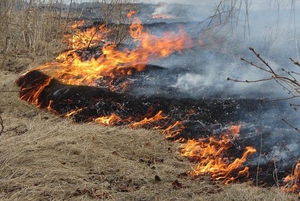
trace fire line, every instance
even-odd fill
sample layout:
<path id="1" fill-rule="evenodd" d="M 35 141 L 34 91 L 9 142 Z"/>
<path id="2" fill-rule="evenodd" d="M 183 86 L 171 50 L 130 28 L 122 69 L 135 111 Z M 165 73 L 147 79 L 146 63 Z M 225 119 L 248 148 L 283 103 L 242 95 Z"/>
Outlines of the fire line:
<path id="1" fill-rule="evenodd" d="M 130 81 L 127 77 L 134 76 L 138 77 L 140 72 L 147 70 L 149 60 L 164 58 L 176 53 L 192 48 L 194 43 L 181 27 L 178 32 L 165 32 L 159 37 L 144 30 L 141 22 L 138 18 L 134 18 L 134 11 L 128 14 L 132 23 L 129 28 L 129 34 L 136 44 L 134 49 L 118 49 L 118 45 L 105 40 L 106 36 L 112 32 L 103 25 L 78 31 L 73 35 L 67 35 L 66 40 L 69 44 L 70 49 L 62 53 L 53 61 L 37 67 L 21 76 L 16 82 L 20 89 L 19 95 L 21 99 L 33 104 L 40 108 L 45 108 L 52 112 L 65 117 L 71 117 L 77 122 L 93 122 L 105 125 L 127 125 L 133 128 L 150 128 L 160 129 L 167 139 L 183 142 L 179 149 L 180 154 L 188 158 L 197 165 L 189 172 L 193 177 L 208 174 L 213 178 L 226 184 L 237 181 L 253 181 L 257 173 L 254 165 L 247 164 L 247 160 L 257 153 L 256 148 L 246 144 L 241 133 L 242 124 L 232 124 L 232 122 L 240 122 L 242 114 L 256 109 L 260 110 L 270 105 L 250 100 L 197 100 L 189 99 L 179 100 L 165 97 L 145 96 L 135 96 L 129 93 Z M 288 192 L 299 192 L 299 162 L 291 175 L 285 173 L 285 186 L 281 188 Z M 219 133 L 215 131 L 216 122 L 220 122 L 224 125 L 232 125 L 226 129 L 219 129 Z M 80 28 L 84 22 L 79 22 L 73 28 Z M 262 171 L 269 170 L 270 166 L 261 166 Z M 241 149 L 235 144 L 239 143 L 246 148 Z M 237 108 L 243 108 L 240 112 Z"/>

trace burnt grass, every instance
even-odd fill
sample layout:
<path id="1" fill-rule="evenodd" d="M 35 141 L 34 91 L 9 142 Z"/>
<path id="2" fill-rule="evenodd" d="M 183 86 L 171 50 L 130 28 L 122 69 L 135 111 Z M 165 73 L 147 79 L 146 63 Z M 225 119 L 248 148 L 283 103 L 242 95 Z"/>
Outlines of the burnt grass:
<path id="1" fill-rule="evenodd" d="M 0 200 L 208 200 L 294 200 L 298 200 L 297 195 L 286 193 L 278 189 L 283 175 L 291 174 L 291 166 L 283 167 L 281 171 L 276 172 L 272 161 L 259 166 L 251 160 L 249 163 L 251 174 L 249 179 L 242 178 L 233 184 L 225 185 L 221 182 L 213 180 L 208 174 L 197 177 L 189 176 L 189 170 L 196 165 L 178 154 L 180 143 L 173 141 L 179 138 L 189 139 L 202 137 L 217 136 L 233 124 L 244 123 L 241 133 L 248 134 L 234 145 L 228 154 L 240 157 L 243 147 L 251 144 L 259 147 L 262 139 L 269 146 L 278 142 L 268 141 L 272 132 L 267 124 L 271 121 L 280 129 L 282 122 L 275 120 L 276 114 L 268 115 L 269 121 L 264 119 L 266 111 L 275 109 L 285 113 L 282 103 L 256 99 L 188 99 L 178 98 L 177 92 L 172 89 L 162 94 L 147 96 L 137 95 L 133 88 L 141 83 L 134 83 L 127 93 L 112 92 L 104 85 L 113 80 L 101 80 L 98 87 L 66 85 L 39 71 L 31 71 L 20 76 L 19 74 L 50 59 L 39 61 L 38 56 L 28 62 L 26 55 L 10 55 L 11 60 L 5 62 L 4 68 L 0 70 L 0 113 L 3 129 L 0 136 Z M 128 128 L 129 121 L 118 122 L 115 126 L 104 126 L 93 123 L 93 119 L 102 116 L 107 116 L 113 113 L 124 119 L 131 117 L 130 121 L 137 121 L 154 116 L 160 111 L 169 118 L 136 129 Z M 183 122 L 185 128 L 180 134 L 166 140 L 160 131 L 152 130 L 153 126 L 167 127 L 178 120 Z M 93 49 L 76 51 L 84 59 L 100 56 L 101 45 Z M 165 70 L 161 67 L 149 65 L 146 72 L 133 74 L 138 77 L 147 76 L 153 72 Z M 179 23 L 168 24 L 161 22 L 146 25 L 146 29 L 158 27 L 166 29 Z M 61 118 L 70 111 L 81 109 L 70 118 Z M 37 98 L 31 95 L 37 89 L 42 89 Z M 122 78 L 113 81 L 120 84 L 129 81 Z M 257 129 L 264 132 L 263 138 L 256 133 Z M 52 113 L 45 110 L 50 104 Z M 0 53 L 0 63 L 5 60 Z M 262 153 L 272 151 L 267 147 Z M 260 180 L 255 182 L 258 172 Z M 92 19 L 87 13 L 86 19 Z"/>
<path id="2" fill-rule="evenodd" d="M 45 108 L 51 104 L 51 109 L 61 115 L 81 108 L 83 109 L 74 115 L 75 122 L 88 122 L 98 117 L 109 116 L 114 113 L 124 119 L 130 119 L 134 122 L 138 122 L 146 118 L 150 118 L 154 116 L 161 110 L 163 115 L 168 117 L 168 125 L 172 125 L 177 121 L 185 122 L 187 130 L 177 137 L 190 138 L 200 138 L 205 136 L 206 129 L 210 134 L 217 125 L 237 124 L 240 122 L 245 122 L 258 123 L 256 117 L 269 110 L 281 108 L 284 113 L 283 103 L 279 102 L 271 102 L 258 99 L 215 99 L 207 100 L 181 99 L 153 96 L 148 97 L 142 96 L 135 96 L 131 94 L 113 92 L 109 89 L 96 87 L 67 85 L 61 83 L 54 78 L 50 82 L 36 97 L 32 96 L 50 77 L 39 71 L 34 70 L 20 77 L 16 82 L 20 89 L 19 96 L 24 100 L 34 103 L 40 107 Z M 158 122 L 158 124 L 164 125 L 167 122 Z M 156 126 L 155 123 L 148 128 Z"/>
<path id="3" fill-rule="evenodd" d="M 19 72 L 0 70 L 0 89 L 1 93 L 0 106 L 0 114 L 3 121 L 4 129 L 0 136 L 0 194 L 1 200 L 56 200 L 95 200 L 99 199 L 110 200 L 230 200 L 297 200 L 297 196 L 293 194 L 286 194 L 275 186 L 266 188 L 255 188 L 252 181 L 250 185 L 242 180 L 236 184 L 224 185 L 220 182 L 212 180 L 208 174 L 193 178 L 188 173 L 195 164 L 178 154 L 179 143 L 165 139 L 161 133 L 155 130 L 142 128 L 132 129 L 122 125 L 114 127 L 95 124 L 86 117 L 87 113 L 78 114 L 78 123 L 51 113 L 19 99 L 19 95 L 26 92 L 16 85 L 14 81 L 18 80 L 19 85 L 34 87 L 34 84 L 42 84 L 48 76 L 38 71 L 33 71 L 24 77 L 20 77 Z M 125 95 L 113 93 L 105 89 L 89 87 L 74 87 L 62 84 L 53 79 L 47 90 L 52 97 L 48 97 L 44 92 L 40 100 L 48 101 L 52 98 L 63 101 L 55 103 L 54 107 L 62 113 L 82 105 L 95 107 L 96 97 L 101 98 L 105 95 L 113 95 L 121 99 Z M 206 100 L 202 105 L 223 109 L 222 101 L 217 100 L 211 101 Z M 221 126 L 214 122 L 213 118 L 207 118 L 207 130 L 218 130 Z M 259 143 L 258 138 L 251 136 L 244 138 L 245 142 L 252 141 Z M 253 133 L 253 127 L 246 127 L 242 132 Z M 63 90 L 57 98 L 53 92 L 64 88 L 69 90 Z M 73 103 L 66 101 L 72 97 L 81 100 Z M 174 104 L 181 108 L 187 108 L 187 105 L 178 104 L 174 98 Z M 143 115 L 147 107 L 140 106 L 144 111 L 136 114 Z M 229 107 L 231 101 L 227 99 L 225 106 Z M 151 100 L 156 98 L 143 97 L 147 100 Z M 113 110 L 106 108 L 107 114 Z M 209 104 L 215 102 L 218 107 Z M 127 115 L 128 110 L 125 110 L 123 115 Z M 202 121 L 198 127 L 203 128 Z M 89 109 L 96 114 L 95 109 Z M 104 92 L 100 96 L 97 92 Z M 265 186 L 262 182 L 258 186 Z M 168 104 L 165 109 L 171 108 Z M 105 114 L 99 110 L 100 114 Z"/>
<path id="4" fill-rule="evenodd" d="M 214 99 L 208 100 L 180 99 L 155 96 L 146 97 L 144 96 L 135 96 L 131 93 L 121 93 L 113 92 L 107 88 L 67 85 L 61 83 L 57 80 L 48 76 L 40 71 L 35 70 L 29 72 L 17 79 L 16 83 L 20 88 L 19 96 L 24 100 L 35 104 L 41 108 L 51 107 L 50 111 L 62 116 L 77 110 L 72 116 L 73 120 L 78 123 L 83 122 L 90 122 L 99 117 L 115 114 L 123 120 L 113 124 L 116 126 L 123 126 L 128 125 L 133 122 L 138 122 L 144 119 L 153 117 L 162 110 L 162 115 L 168 118 L 152 122 L 142 125 L 142 128 L 148 129 L 152 129 L 159 126 L 163 130 L 173 125 L 178 121 L 182 122 L 184 128 L 179 134 L 167 136 L 168 140 L 208 138 L 212 136 L 218 137 L 224 131 L 226 126 L 239 124 L 243 123 L 242 132 L 244 137 L 240 139 L 236 139 L 232 148 L 227 151 L 228 156 L 233 160 L 242 156 L 245 146 L 253 146 L 259 151 L 261 132 L 265 138 L 263 151 L 265 156 L 271 154 L 273 145 L 272 136 L 272 131 L 265 125 L 263 125 L 257 117 L 261 116 L 268 111 L 280 108 L 284 108 L 281 102 L 272 102 L 255 99 Z M 289 165 L 274 167 L 274 161 L 270 160 L 260 165 L 259 174 L 257 168 L 257 163 L 254 162 L 247 164 L 250 168 L 250 180 L 254 183 L 258 182 L 262 185 L 267 186 L 272 186 L 283 181 L 274 180 L 274 169 L 278 168 L 277 173 L 278 178 L 283 178 L 290 172 L 291 166 Z M 238 181 L 242 182 L 249 181 L 249 178 L 240 177 Z M 290 164 L 298 162 L 294 160 L 288 164 Z M 252 158 L 259 157 L 256 153 Z M 284 136 L 280 140 L 284 143 Z M 48 84 L 47 80 L 51 80 Z M 33 95 L 38 91 L 37 95 Z"/>
<path id="5" fill-rule="evenodd" d="M 292 194 L 287 194 L 274 188 L 255 188 L 247 184 L 234 184 L 227 186 L 210 179 L 209 174 L 194 178 L 187 173 L 194 164 L 177 154 L 180 144 L 169 140 L 164 140 L 164 136 L 159 132 L 149 129 L 131 129 L 122 126 L 116 127 L 108 127 L 90 123 L 75 123 L 67 118 L 62 118 L 19 99 L 18 95 L 20 88 L 15 85 L 15 80 L 20 78 L 18 74 L 8 71 L 0 71 L 1 85 L 0 113 L 3 120 L 4 130 L 0 137 L 0 169 L 2 173 L 0 177 L 1 200 L 51 200 L 55 199 L 64 200 L 95 200 L 99 199 L 110 200 L 202 200 L 206 199 L 217 200 L 256 200 L 260 199 L 271 200 L 297 200 L 296 196 Z"/>

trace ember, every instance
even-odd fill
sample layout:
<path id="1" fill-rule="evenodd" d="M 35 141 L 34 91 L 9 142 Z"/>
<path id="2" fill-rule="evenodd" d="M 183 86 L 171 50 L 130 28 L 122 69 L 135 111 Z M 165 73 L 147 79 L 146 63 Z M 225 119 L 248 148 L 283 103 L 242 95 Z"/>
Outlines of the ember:
<path id="1" fill-rule="evenodd" d="M 187 157 L 193 162 L 197 164 L 189 173 L 194 176 L 208 174 L 213 178 L 226 184 L 236 181 L 250 181 L 272 185 L 276 182 L 273 178 L 273 171 L 276 163 L 268 158 L 268 154 L 275 150 L 269 149 L 264 149 L 262 144 L 258 143 L 261 136 L 268 136 L 269 129 L 255 125 L 259 121 L 256 117 L 276 108 L 281 108 L 282 103 L 266 102 L 255 99 L 241 99 L 211 100 L 186 98 L 178 99 L 158 93 L 150 96 L 135 95 L 134 86 L 141 85 L 139 80 L 146 79 L 154 82 L 158 79 L 155 75 L 151 78 L 151 73 L 164 71 L 165 74 L 173 74 L 169 69 L 149 64 L 149 61 L 167 57 L 176 53 L 181 54 L 185 49 L 190 49 L 197 43 L 180 27 L 178 33 L 172 32 L 166 32 L 159 36 L 153 35 L 145 31 L 139 19 L 133 18 L 134 12 L 130 12 L 129 16 L 132 23 L 129 28 L 130 35 L 135 44 L 133 49 L 123 47 L 106 41 L 105 36 L 110 32 L 104 25 L 88 28 L 66 37 L 70 50 L 62 53 L 53 61 L 37 67 L 21 76 L 16 82 L 20 89 L 20 98 L 33 104 L 40 108 L 45 108 L 59 115 L 72 118 L 77 122 L 93 122 L 106 125 L 127 125 L 134 128 L 160 129 L 167 139 L 183 142 L 180 148 L 180 154 Z M 287 191 L 299 191 L 299 165 L 297 165 L 293 174 L 284 180 L 287 185 Z M 286 176 L 290 168 L 285 166 L 280 167 L 276 166 L 279 170 L 278 176 Z M 82 24 L 78 23 L 74 28 L 80 28 Z M 264 151 L 266 158 L 260 157 Z M 264 163 L 255 159 L 265 159 Z M 172 94 L 166 90 L 165 94 Z"/>

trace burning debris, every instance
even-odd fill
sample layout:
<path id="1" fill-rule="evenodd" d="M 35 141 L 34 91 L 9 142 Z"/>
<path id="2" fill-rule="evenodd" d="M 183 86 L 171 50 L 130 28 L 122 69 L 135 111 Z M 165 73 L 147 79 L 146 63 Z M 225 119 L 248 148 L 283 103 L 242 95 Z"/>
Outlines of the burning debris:
<path id="1" fill-rule="evenodd" d="M 57 57 L 55 61 L 41 65 L 21 76 L 16 82 L 20 89 L 20 98 L 41 108 L 45 108 L 59 115 L 72 118 L 77 122 L 94 122 L 106 125 L 128 125 L 132 128 L 142 127 L 149 129 L 161 129 L 166 139 L 179 141 L 183 143 L 179 150 L 181 155 L 189 158 L 192 162 L 197 164 L 189 173 L 194 176 L 208 174 L 213 178 L 226 184 L 237 181 L 249 181 L 262 185 L 287 184 L 283 188 L 288 191 L 299 192 L 299 164 L 291 175 L 287 176 L 291 169 L 291 165 L 298 162 L 297 158 L 286 153 L 292 149 L 291 145 L 296 142 L 300 142 L 300 138 L 291 133 L 289 138 L 285 136 L 292 129 L 275 129 L 260 123 L 267 112 L 269 116 L 274 111 L 287 112 L 282 102 L 268 102 L 257 99 L 209 99 L 173 98 L 180 92 L 172 88 L 164 88 L 162 93 L 158 92 L 150 95 L 144 95 L 136 94 L 135 88 L 143 86 L 145 79 L 154 84 L 159 79 L 167 79 L 165 75 L 177 75 L 173 70 L 159 66 L 148 64 L 152 61 L 178 54 L 193 48 L 198 43 L 193 40 L 182 27 L 178 27 L 178 32 L 166 32 L 158 36 L 144 30 L 140 20 L 133 17 L 134 12 L 127 14 L 132 23 L 128 29 L 133 42 L 132 48 L 109 42 L 105 39 L 111 32 L 103 25 L 82 28 L 82 22 L 73 26 L 80 29 L 76 34 L 67 36 L 70 50 L 64 52 Z M 272 135 L 276 136 L 282 143 L 274 142 Z M 275 174 L 277 179 L 273 179 Z"/>

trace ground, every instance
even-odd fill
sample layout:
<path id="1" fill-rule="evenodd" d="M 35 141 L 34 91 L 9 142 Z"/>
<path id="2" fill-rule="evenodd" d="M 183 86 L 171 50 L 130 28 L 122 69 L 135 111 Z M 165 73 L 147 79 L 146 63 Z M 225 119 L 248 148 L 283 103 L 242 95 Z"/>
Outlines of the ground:
<path id="1" fill-rule="evenodd" d="M 286 194 L 276 187 L 268 188 L 259 188 L 246 183 L 225 185 L 211 179 L 207 176 L 192 178 L 188 173 L 194 164 L 190 163 L 187 159 L 179 155 L 178 150 L 180 143 L 165 140 L 162 134 L 159 130 L 132 129 L 127 127 L 113 127 L 100 125 L 93 123 L 75 123 L 70 119 L 60 117 L 22 101 L 18 97 L 18 88 L 15 84 L 15 80 L 28 69 L 43 61 L 43 58 L 31 58 L 25 57 L 24 60 L 11 58 L 9 70 L 4 68 L 0 70 L 0 112 L 3 122 L 4 130 L 0 137 L 0 200 L 7 200 L 153 200 L 235 200 L 298 200 L 297 196 L 293 194 Z"/>

